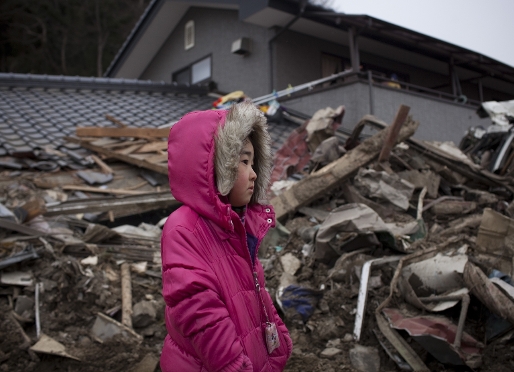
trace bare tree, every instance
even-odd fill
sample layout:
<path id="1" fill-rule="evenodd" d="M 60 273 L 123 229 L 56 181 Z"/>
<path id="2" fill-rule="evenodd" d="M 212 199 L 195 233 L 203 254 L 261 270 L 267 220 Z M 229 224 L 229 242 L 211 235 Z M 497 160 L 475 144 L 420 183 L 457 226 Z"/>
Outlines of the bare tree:
<path id="1" fill-rule="evenodd" d="M 321 6 L 327 9 L 333 9 L 334 0 L 309 0 L 309 4 L 310 3 L 314 5 Z"/>
<path id="2" fill-rule="evenodd" d="M 95 16 L 97 32 L 97 61 L 96 59 L 97 65 L 97 77 L 101 77 L 103 73 L 103 63 L 102 65 L 103 57 L 103 52 L 107 42 L 109 34 L 109 31 L 105 31 L 105 27 L 102 27 L 102 20 L 100 12 L 99 0 L 95 0 Z"/>
<path id="3" fill-rule="evenodd" d="M 56 0 L 0 0 L 0 72 L 5 72 L 91 76 L 101 76 L 104 68 L 114 57 L 139 18 L 150 0 L 106 0 L 84 1 Z"/>

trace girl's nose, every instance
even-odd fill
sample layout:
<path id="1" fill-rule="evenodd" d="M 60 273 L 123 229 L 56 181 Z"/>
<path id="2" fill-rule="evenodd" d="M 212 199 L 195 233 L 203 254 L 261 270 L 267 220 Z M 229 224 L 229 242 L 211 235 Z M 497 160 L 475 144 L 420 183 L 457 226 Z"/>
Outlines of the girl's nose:
<path id="1" fill-rule="evenodd" d="M 253 169 L 253 166 L 251 169 L 250 176 L 250 180 L 254 181 L 255 179 L 256 181 L 257 175 Z"/>

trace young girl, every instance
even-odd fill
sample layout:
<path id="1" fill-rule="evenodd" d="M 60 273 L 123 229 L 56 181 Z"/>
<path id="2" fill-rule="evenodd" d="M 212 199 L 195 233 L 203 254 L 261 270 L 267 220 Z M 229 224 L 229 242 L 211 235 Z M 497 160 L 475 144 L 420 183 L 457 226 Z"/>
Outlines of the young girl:
<path id="1" fill-rule="evenodd" d="M 292 351 L 292 343 L 287 330 L 277 313 L 267 291 L 262 267 L 257 257 L 257 250 L 267 231 L 276 224 L 272 206 L 258 204 L 259 200 L 264 198 L 271 169 L 270 137 L 266 129 L 266 118 L 250 101 L 231 106 L 230 110 L 211 110 L 188 113 L 171 128 L 168 144 L 168 164 L 171 193 L 184 205 L 170 215 L 163 229 L 161 243 L 163 294 L 166 304 L 165 317 L 168 334 L 165 339 L 160 362 L 162 371 L 194 372 L 213 371 L 282 371 Z"/>

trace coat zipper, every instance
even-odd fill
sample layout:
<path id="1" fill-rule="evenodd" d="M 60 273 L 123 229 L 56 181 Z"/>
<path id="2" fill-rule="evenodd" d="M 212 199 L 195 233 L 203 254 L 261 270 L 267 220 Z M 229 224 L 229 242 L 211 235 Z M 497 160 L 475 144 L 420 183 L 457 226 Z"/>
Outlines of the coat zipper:
<path id="1" fill-rule="evenodd" d="M 269 325 L 271 324 L 269 320 L 268 314 L 265 306 L 264 301 L 262 297 L 260 284 L 259 284 L 258 280 L 258 276 L 257 272 L 254 271 L 253 273 L 255 284 L 256 291 L 258 296 L 258 300 L 262 305 L 264 312 L 266 320 L 266 324 Z"/>

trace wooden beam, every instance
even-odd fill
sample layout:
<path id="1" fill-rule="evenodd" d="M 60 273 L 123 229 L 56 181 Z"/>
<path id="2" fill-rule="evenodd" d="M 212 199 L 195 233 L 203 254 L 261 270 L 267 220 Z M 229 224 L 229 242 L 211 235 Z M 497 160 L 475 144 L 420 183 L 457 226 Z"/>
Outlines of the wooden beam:
<path id="1" fill-rule="evenodd" d="M 121 128 L 124 128 L 128 126 L 126 125 L 119 120 L 110 115 L 106 114 L 105 117 L 116 125 Z"/>
<path id="2" fill-rule="evenodd" d="M 168 142 L 166 141 L 158 141 L 154 142 L 151 142 L 143 146 L 136 151 L 138 153 L 142 153 L 158 151 L 162 151 L 167 150 L 168 146 Z"/>
<path id="3" fill-rule="evenodd" d="M 122 324 L 132 329 L 132 315 L 133 311 L 132 306 L 132 291 L 131 278 L 130 267 L 129 263 L 125 262 L 121 264 L 121 282 L 122 304 Z"/>
<path id="4" fill-rule="evenodd" d="M 379 156 L 379 162 L 382 162 L 388 160 L 392 150 L 395 145 L 399 132 L 403 124 L 406 120 L 409 112 L 410 111 L 410 107 L 402 104 L 397 112 L 394 120 L 392 124 L 388 129 L 388 133 L 382 149 Z"/>
<path id="5" fill-rule="evenodd" d="M 277 220 L 283 220 L 300 208 L 318 199 L 351 177 L 359 168 L 367 165 L 377 158 L 382 148 L 388 132 L 387 128 L 372 136 L 363 141 L 360 145 L 349 151 L 345 155 L 316 172 L 309 175 L 278 196 L 272 199 L 271 203 L 274 207 Z M 402 142 L 413 135 L 418 127 L 419 123 L 409 119 L 401 129 L 398 136 L 398 142 Z"/>
<path id="6" fill-rule="evenodd" d="M 76 135 L 80 137 L 126 137 L 149 138 L 166 138 L 169 136 L 170 128 L 135 128 L 131 127 L 119 128 L 90 127 L 76 127 Z"/>
<path id="7" fill-rule="evenodd" d="M 62 188 L 64 190 L 71 190 L 87 192 L 118 195 L 139 195 L 148 194 L 148 191 L 142 191 L 123 189 L 105 189 L 93 187 L 86 186 L 68 185 L 63 185 Z"/>
<path id="8" fill-rule="evenodd" d="M 97 165 L 101 168 L 103 173 L 110 174 L 114 174 L 114 171 L 104 162 L 96 155 L 92 154 L 91 157 Z"/>
<path id="9" fill-rule="evenodd" d="M 108 197 L 103 197 L 87 199 L 69 200 L 55 205 L 47 206 L 47 210 L 44 216 L 51 216 L 91 212 L 92 213 L 113 210 L 117 215 L 119 211 L 124 211 L 133 207 L 137 211 L 143 211 L 166 208 L 172 206 L 178 206 L 182 204 L 175 200 L 169 191 L 152 193 L 114 198 Z M 32 232 L 38 232 L 38 230 L 33 230 Z M 45 234 L 40 232 L 39 235 Z M 5 226 L 0 227 L 7 228 Z M 23 227 L 27 229 L 28 227 Z"/>
<path id="10" fill-rule="evenodd" d="M 151 163 L 147 161 L 136 158 L 134 156 L 122 154 L 99 146 L 93 145 L 91 142 L 72 137 L 66 137 L 65 140 L 78 144 L 82 147 L 104 155 L 110 158 L 114 158 L 133 165 L 152 170 L 158 173 L 166 175 L 168 174 L 167 163 L 163 164 L 157 164 Z"/>

